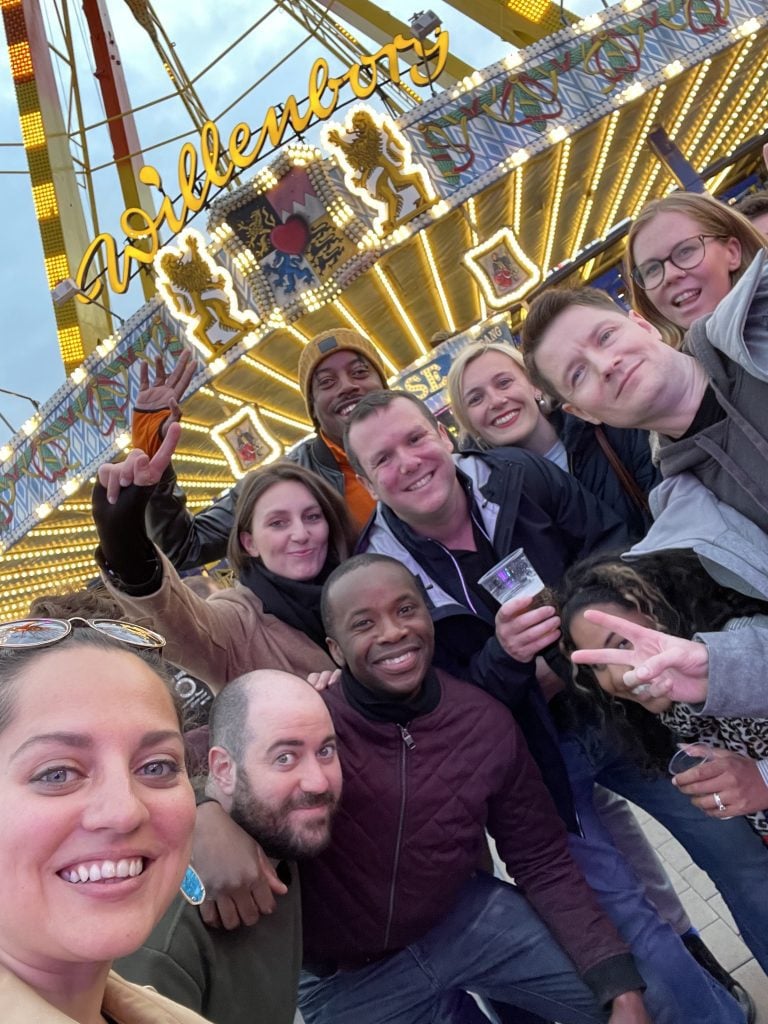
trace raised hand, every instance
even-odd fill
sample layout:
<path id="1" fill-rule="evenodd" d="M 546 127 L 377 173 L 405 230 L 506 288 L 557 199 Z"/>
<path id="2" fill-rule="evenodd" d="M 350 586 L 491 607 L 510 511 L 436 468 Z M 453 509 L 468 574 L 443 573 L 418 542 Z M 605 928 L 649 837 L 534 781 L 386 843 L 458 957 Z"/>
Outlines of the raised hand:
<path id="1" fill-rule="evenodd" d="M 706 645 L 669 635 L 591 608 L 584 613 L 585 618 L 628 640 L 633 647 L 581 650 L 573 653 L 570 658 L 574 664 L 610 664 L 631 666 L 623 678 L 626 686 L 634 691 L 636 697 L 641 701 L 647 698 L 667 697 L 674 701 L 697 703 L 707 699 L 709 658 Z"/>
<path id="2" fill-rule="evenodd" d="M 142 363 L 140 369 L 140 387 L 134 407 L 138 412 L 154 412 L 166 409 L 170 410 L 169 418 L 163 426 L 163 433 L 169 423 L 178 421 L 181 417 L 180 402 L 196 371 L 197 366 L 190 352 L 185 348 L 170 373 L 166 374 L 163 358 L 158 356 L 155 361 L 155 378 L 152 384 L 149 379 L 149 368 L 146 362 Z"/>
<path id="3" fill-rule="evenodd" d="M 98 470 L 98 479 L 106 491 L 108 504 L 115 504 L 122 489 L 134 484 L 142 487 L 151 486 L 157 483 L 170 463 L 181 434 L 181 425 L 177 422 L 169 423 L 167 432 L 157 452 L 150 458 L 146 453 L 139 449 L 132 450 L 123 462 L 102 464 Z"/>

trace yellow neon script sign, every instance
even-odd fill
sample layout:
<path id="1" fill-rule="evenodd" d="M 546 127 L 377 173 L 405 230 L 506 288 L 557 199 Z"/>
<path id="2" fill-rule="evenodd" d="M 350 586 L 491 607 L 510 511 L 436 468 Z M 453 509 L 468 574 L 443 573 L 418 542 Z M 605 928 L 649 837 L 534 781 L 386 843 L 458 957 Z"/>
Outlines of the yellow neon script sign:
<path id="1" fill-rule="evenodd" d="M 443 72 L 448 55 L 449 35 L 443 30 L 431 46 L 416 38 L 405 38 L 399 34 L 374 54 L 364 55 L 340 77 L 330 77 L 328 62 L 322 56 L 315 61 L 309 73 L 307 107 L 302 113 L 294 96 L 289 96 L 280 111 L 274 106 L 270 106 L 257 133 L 242 121 L 233 128 L 224 153 L 217 125 L 208 120 L 200 130 L 199 149 L 191 142 L 182 145 L 178 160 L 178 183 L 181 207 L 177 212 L 163 187 L 161 176 L 154 166 L 146 165 L 138 172 L 141 182 L 158 191 L 162 197 L 158 212 L 153 218 L 141 208 L 127 208 L 120 217 L 120 230 L 130 240 L 121 254 L 114 236 L 106 233 L 99 234 L 88 247 L 77 270 L 76 281 L 82 292 L 77 299 L 87 302 L 98 298 L 104 286 L 100 277 L 88 284 L 87 279 L 92 264 L 102 247 L 110 287 L 116 293 L 127 291 L 133 262 L 151 264 L 160 247 L 159 232 L 165 226 L 175 235 L 182 230 L 191 216 L 205 207 L 212 187 L 221 188 L 227 185 L 236 170 L 246 170 L 258 161 L 267 140 L 275 147 L 280 145 L 288 128 L 299 134 L 305 131 L 312 120 L 324 121 L 331 117 L 338 105 L 340 89 L 347 84 L 358 99 L 368 99 L 377 88 L 377 66 L 382 61 L 388 81 L 398 85 L 401 80 L 397 56 L 412 50 L 419 62 L 409 69 L 410 80 L 418 87 L 425 87 Z M 202 165 L 203 180 L 197 182 L 199 161 Z"/>

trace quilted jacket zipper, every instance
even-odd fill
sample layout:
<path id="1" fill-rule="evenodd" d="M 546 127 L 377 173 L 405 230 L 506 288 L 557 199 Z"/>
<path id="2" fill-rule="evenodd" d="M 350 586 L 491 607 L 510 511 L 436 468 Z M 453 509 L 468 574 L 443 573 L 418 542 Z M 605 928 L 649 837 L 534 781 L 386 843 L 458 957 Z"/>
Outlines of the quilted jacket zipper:
<path id="1" fill-rule="evenodd" d="M 415 747 L 415 742 L 406 726 L 398 725 L 402 740 L 400 764 L 400 807 L 398 827 L 396 841 L 395 857 L 390 888 L 388 912 L 384 942 L 384 949 L 388 948 L 394 911 L 395 894 L 400 855 L 400 850 L 403 831 L 406 801 L 406 764 L 407 752 Z"/>

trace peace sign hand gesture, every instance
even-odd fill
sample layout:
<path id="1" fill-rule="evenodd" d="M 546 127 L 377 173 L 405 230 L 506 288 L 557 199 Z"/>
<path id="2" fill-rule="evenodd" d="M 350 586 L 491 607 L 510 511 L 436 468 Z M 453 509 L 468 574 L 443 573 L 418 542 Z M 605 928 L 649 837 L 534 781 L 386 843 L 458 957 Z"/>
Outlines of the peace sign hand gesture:
<path id="1" fill-rule="evenodd" d="M 623 677 L 625 685 L 633 690 L 638 699 L 667 697 L 674 701 L 697 703 L 707 699 L 709 660 L 707 647 L 703 644 L 672 636 L 591 608 L 584 613 L 588 620 L 607 629 L 630 642 L 633 647 L 584 650 L 573 652 L 571 659 L 574 664 L 611 664 L 632 666 Z"/>

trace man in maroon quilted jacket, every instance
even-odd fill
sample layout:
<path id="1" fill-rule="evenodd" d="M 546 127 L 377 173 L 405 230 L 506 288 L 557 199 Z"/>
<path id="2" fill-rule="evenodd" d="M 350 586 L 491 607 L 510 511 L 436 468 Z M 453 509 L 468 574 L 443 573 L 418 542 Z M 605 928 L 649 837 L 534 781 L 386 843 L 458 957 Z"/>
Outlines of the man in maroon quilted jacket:
<path id="1" fill-rule="evenodd" d="M 565 829 L 510 712 L 478 689 L 433 669 L 433 623 L 415 577 L 393 558 L 367 554 L 352 559 L 333 572 L 324 590 L 323 613 L 331 653 L 342 669 L 341 682 L 325 691 L 335 728 L 346 782 L 328 849 L 301 867 L 305 960 L 299 1003 L 307 1024 L 414 1024 L 447 1018 L 464 1023 L 476 1018 L 467 1008 L 458 1017 L 449 1000 L 464 989 L 569 1024 L 649 1024 L 640 993 L 643 984 L 630 953 L 600 909 L 567 849 Z M 516 887 L 478 871 L 488 829 Z"/>

